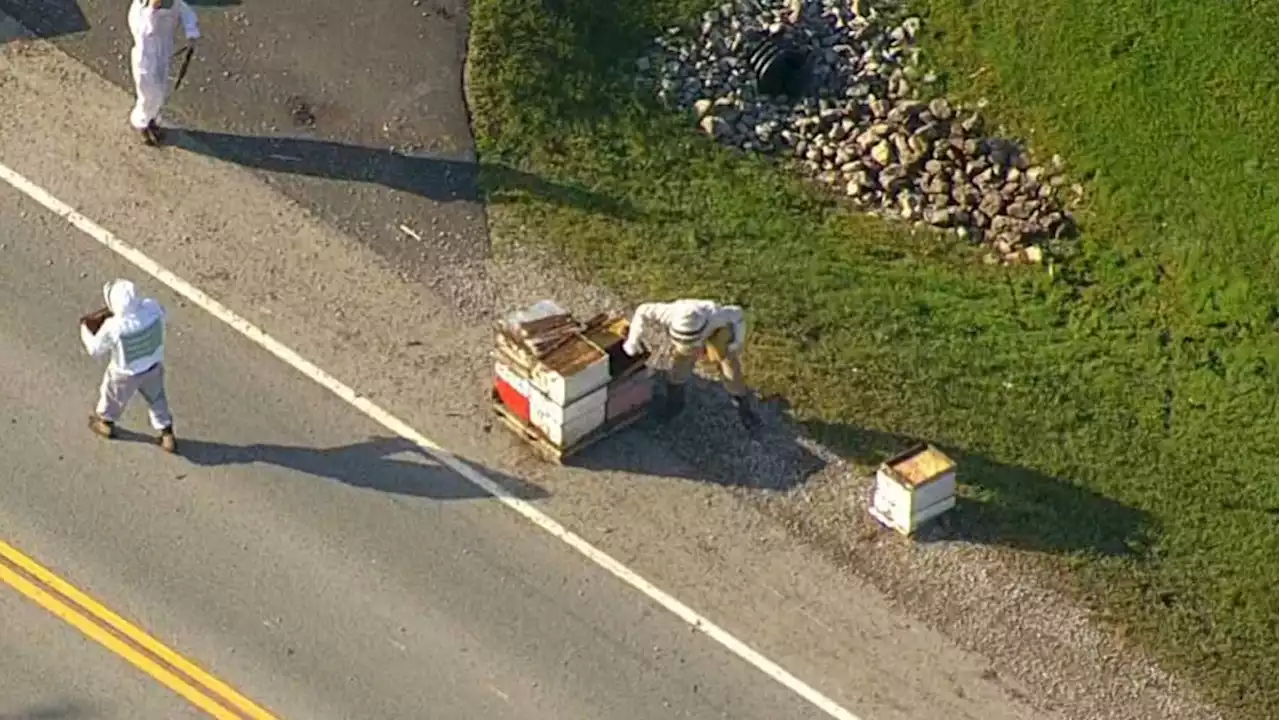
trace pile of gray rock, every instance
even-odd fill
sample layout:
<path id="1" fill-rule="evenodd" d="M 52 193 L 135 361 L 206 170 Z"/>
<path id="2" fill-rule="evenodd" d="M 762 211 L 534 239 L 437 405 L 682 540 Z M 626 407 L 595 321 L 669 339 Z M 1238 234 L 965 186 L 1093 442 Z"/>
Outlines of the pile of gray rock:
<path id="1" fill-rule="evenodd" d="M 706 12 L 698 29 L 671 28 L 636 65 L 643 79 L 667 105 L 691 112 L 704 132 L 741 150 L 790 157 L 815 178 L 869 211 L 949 230 L 990 247 L 995 261 L 1041 260 L 1040 240 L 1063 236 L 1072 221 L 1060 200 L 1062 162 L 1056 155 L 1047 166 L 1033 164 L 1025 150 L 1013 142 L 987 136 L 979 110 L 958 107 L 928 91 L 936 78 L 920 69 L 915 41 L 922 22 L 878 7 L 861 7 L 858 0 L 743 0 Z M 770 40 L 807 52 L 809 86 L 799 97 L 760 94 L 751 59 L 757 47 Z"/>

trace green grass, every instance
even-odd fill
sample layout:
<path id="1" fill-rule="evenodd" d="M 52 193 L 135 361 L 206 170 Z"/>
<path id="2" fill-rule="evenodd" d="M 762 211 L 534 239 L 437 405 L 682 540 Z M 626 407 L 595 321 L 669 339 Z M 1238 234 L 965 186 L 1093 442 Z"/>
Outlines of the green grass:
<path id="1" fill-rule="evenodd" d="M 689 119 L 663 114 L 631 89 L 630 62 L 659 29 L 691 20 L 711 3 L 695 0 L 474 0 L 469 81 L 482 156 L 578 189 L 579 202 L 562 202 L 488 178 L 490 196 L 583 269 L 632 298 L 706 296 L 745 304 L 753 326 L 746 372 L 761 394 L 780 394 L 818 437 L 862 463 L 877 460 L 901 436 L 929 438 L 961 453 L 968 496 L 962 525 L 973 538 L 1041 555 L 1105 614 L 1239 717 L 1272 717 L 1277 702 L 1277 220 L 1276 9 L 1263 3 L 1117 0 L 920 0 L 930 33 L 925 48 L 955 97 L 989 97 L 998 120 L 1044 155 L 1059 152 L 1090 190 L 1075 251 L 1048 268 L 999 269 L 982 265 L 975 250 L 849 212 L 764 161 L 731 153 L 696 135 Z"/>

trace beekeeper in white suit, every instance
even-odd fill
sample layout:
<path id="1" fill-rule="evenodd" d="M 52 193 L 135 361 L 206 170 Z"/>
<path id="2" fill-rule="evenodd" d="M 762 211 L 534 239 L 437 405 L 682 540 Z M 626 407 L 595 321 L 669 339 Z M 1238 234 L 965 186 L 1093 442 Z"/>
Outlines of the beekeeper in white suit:
<path id="1" fill-rule="evenodd" d="M 750 431 L 759 427 L 759 418 L 748 405 L 747 389 L 742 379 L 741 354 L 745 344 L 746 324 L 742 308 L 735 305 L 721 305 L 710 300 L 682 299 L 664 303 L 647 303 L 639 305 L 635 311 L 623 349 L 628 355 L 635 356 L 642 351 L 643 335 L 649 327 L 656 325 L 664 329 L 673 346 L 672 366 L 668 378 L 666 403 L 662 414 L 668 420 L 678 414 L 684 407 L 686 384 L 692 375 L 699 356 L 703 355 L 719 367 L 721 379 L 745 427 Z"/>
<path id="2" fill-rule="evenodd" d="M 162 141 L 161 131 L 156 121 L 169 91 L 169 69 L 174 51 L 174 37 L 180 20 L 186 39 L 191 43 L 200 36 L 197 15 L 184 0 L 130 0 L 128 22 L 133 39 L 131 63 L 137 99 L 130 116 L 130 124 L 141 134 L 145 144 L 154 146 Z"/>
<path id="3" fill-rule="evenodd" d="M 115 425 L 135 393 L 141 394 L 149 406 L 149 419 L 154 429 L 160 432 L 160 444 L 167 452 L 174 452 L 176 445 L 172 419 L 165 391 L 164 358 L 164 308 L 153 298 L 139 298 L 135 284 L 123 278 L 107 282 L 102 291 L 110 314 L 94 333 L 82 322 L 80 328 L 81 338 L 87 352 L 94 357 L 111 356 L 102 379 L 96 413 L 90 417 L 90 427 L 96 433 L 107 438 L 113 438 Z"/>

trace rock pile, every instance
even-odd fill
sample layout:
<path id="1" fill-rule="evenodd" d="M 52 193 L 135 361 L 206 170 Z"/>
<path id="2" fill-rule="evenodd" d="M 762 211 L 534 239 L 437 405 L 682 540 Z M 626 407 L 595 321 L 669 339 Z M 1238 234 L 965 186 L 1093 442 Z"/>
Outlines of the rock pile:
<path id="1" fill-rule="evenodd" d="M 1004 262 L 1041 259 L 1037 240 L 1064 234 L 1072 223 L 1055 192 L 1063 183 L 1060 158 L 1054 157 L 1050 167 L 1033 165 L 1024 150 L 1012 142 L 986 136 L 979 111 L 952 106 L 945 98 L 920 99 L 935 77 L 921 73 L 914 41 L 920 29 L 920 19 L 882 14 L 884 8 L 860 8 L 858 0 L 744 0 L 706 12 L 695 35 L 674 27 L 656 41 L 652 52 L 636 61 L 641 74 L 666 104 L 693 112 L 702 131 L 744 151 L 789 156 L 811 175 L 871 211 L 941 228 L 989 245 Z M 807 53 L 810 84 L 802 98 L 760 95 L 750 58 L 766 39 Z"/>

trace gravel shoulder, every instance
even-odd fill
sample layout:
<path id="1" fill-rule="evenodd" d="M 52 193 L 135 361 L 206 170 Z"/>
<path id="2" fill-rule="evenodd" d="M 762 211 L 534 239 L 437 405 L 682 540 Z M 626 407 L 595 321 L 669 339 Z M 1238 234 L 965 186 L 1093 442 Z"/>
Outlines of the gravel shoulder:
<path id="1" fill-rule="evenodd" d="M 537 502 L 552 515 L 869 720 L 928 717 L 981 718 L 1209 718 L 1217 716 L 1188 699 L 1140 658 L 1092 630 L 1067 599 L 1033 583 L 987 550 L 951 543 L 912 547 L 869 525 L 861 510 L 867 475 L 797 438 L 775 410 L 767 413 L 773 440 L 759 447 L 743 441 L 718 395 L 697 395 L 688 416 L 674 427 L 631 432 L 584 456 L 581 468 L 555 469 L 539 463 L 490 421 L 483 400 L 489 374 L 487 321 L 497 312 L 548 295 L 575 309 L 622 305 L 604 290 L 563 274 L 557 262 L 532 250 L 517 222 L 494 207 L 488 210 L 493 253 L 465 282 L 441 293 L 300 208 L 239 167 L 172 148 L 145 155 L 115 128 L 125 95 L 45 43 L 5 43 L 0 80 L 7 102 L 0 114 L 0 158 L 349 383 L 456 452 L 541 486 L 551 497 Z M 783 494 L 758 487 L 797 485 Z M 221 197 L 219 212 L 200 200 Z"/>

